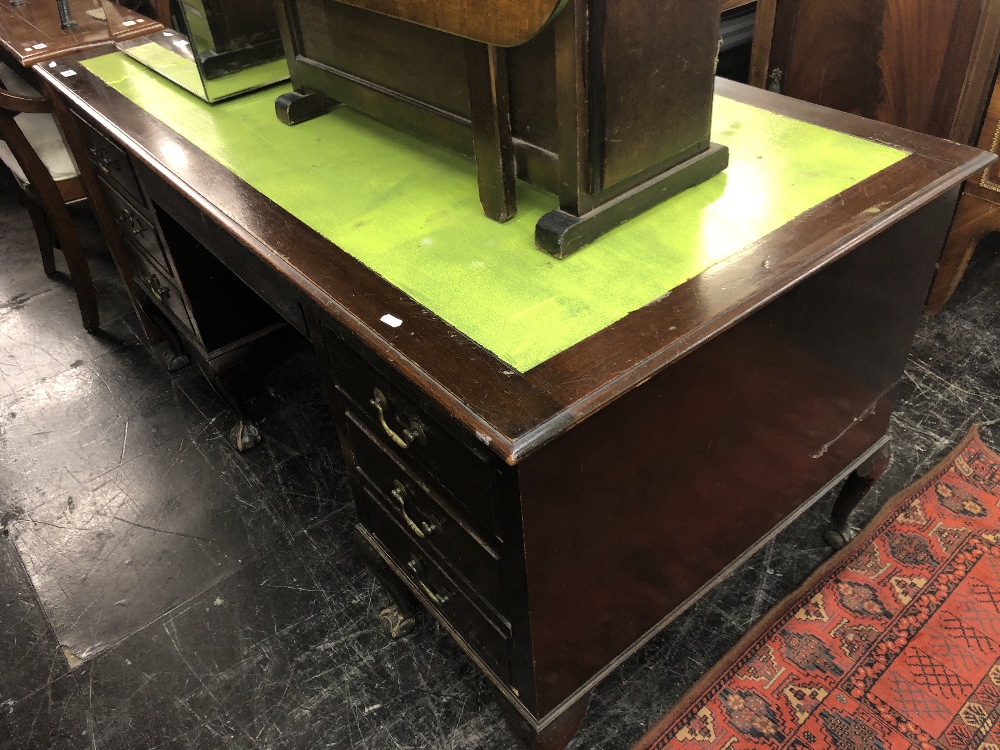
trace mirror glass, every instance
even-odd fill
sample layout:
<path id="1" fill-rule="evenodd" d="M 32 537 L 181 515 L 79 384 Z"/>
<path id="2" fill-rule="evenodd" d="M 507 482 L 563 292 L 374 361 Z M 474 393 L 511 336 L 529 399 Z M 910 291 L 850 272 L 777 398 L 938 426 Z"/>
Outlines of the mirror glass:
<path id="1" fill-rule="evenodd" d="M 126 38 L 135 34 L 121 7 L 111 0 L 102 0 L 111 31 L 118 48 L 141 63 L 208 102 L 216 102 L 289 79 L 277 24 L 275 8 L 272 0 L 178 0 L 180 15 L 174 19 L 181 30 L 165 30 L 139 38 Z"/>

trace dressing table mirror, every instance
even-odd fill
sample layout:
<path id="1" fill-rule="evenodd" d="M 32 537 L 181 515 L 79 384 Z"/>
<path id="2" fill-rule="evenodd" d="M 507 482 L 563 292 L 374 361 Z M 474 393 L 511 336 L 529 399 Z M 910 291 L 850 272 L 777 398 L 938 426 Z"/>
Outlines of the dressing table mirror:
<path id="1" fill-rule="evenodd" d="M 167 29 L 140 39 L 129 39 L 131 24 L 122 14 L 122 8 L 111 0 L 102 0 L 112 36 L 120 50 L 203 100 L 212 103 L 224 100 L 286 80 L 289 74 L 284 58 L 274 8 L 269 0 L 180 0 L 176 19 L 179 30 Z"/>

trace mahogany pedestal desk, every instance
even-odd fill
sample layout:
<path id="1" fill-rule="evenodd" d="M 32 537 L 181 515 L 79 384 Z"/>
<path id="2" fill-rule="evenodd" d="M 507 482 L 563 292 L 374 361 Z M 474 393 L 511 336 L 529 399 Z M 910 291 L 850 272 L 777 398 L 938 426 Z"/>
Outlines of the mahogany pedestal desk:
<path id="1" fill-rule="evenodd" d="M 850 535 L 846 516 L 886 463 L 892 387 L 899 380 L 962 181 L 990 162 L 984 152 L 723 81 L 716 105 L 735 159 L 727 174 L 677 199 L 713 206 L 756 166 L 800 157 L 790 136 L 755 154 L 739 134 L 757 117 L 793 128 L 806 121 L 858 137 L 852 149 L 896 147 L 907 153 L 742 246 L 691 271 L 692 276 L 553 351 L 524 355 L 521 334 L 497 342 L 489 320 L 478 330 L 445 321 L 487 305 L 497 284 L 510 283 L 511 297 L 555 273 L 581 273 L 611 249 L 619 274 L 628 274 L 628 244 L 690 232 L 690 243 L 725 243 L 738 226 L 713 234 L 713 221 L 658 226 L 675 209 L 665 204 L 627 230 L 617 230 L 564 263 L 498 246 L 469 263 L 464 247 L 438 247 L 455 230 L 474 246 L 484 231 L 517 231 L 519 225 L 460 223 L 441 185 L 418 223 L 399 211 L 423 205 L 422 173 L 381 186 L 391 163 L 312 177 L 345 141 L 344 159 L 389 149 L 395 161 L 409 162 L 418 143 L 371 125 L 387 143 L 375 143 L 362 116 L 340 111 L 299 127 L 343 127 L 338 137 L 321 143 L 304 130 L 308 154 L 280 153 L 273 169 L 292 159 L 289 182 L 268 197 L 251 184 L 270 185 L 259 155 L 282 147 L 262 121 L 252 130 L 256 157 L 243 164 L 221 123 L 231 112 L 233 128 L 250 116 L 254 99 L 193 111 L 167 125 L 152 115 L 166 96 L 152 81 L 135 88 L 144 110 L 73 59 L 41 73 L 80 119 L 121 152 L 121 168 L 139 182 L 154 220 L 173 227 L 175 243 L 189 235 L 188 250 L 217 258 L 216 274 L 233 273 L 314 344 L 329 390 L 356 498 L 358 545 L 398 600 L 381 615 L 393 635 L 408 631 L 415 601 L 432 613 L 489 680 L 514 732 L 531 748 L 564 748 L 584 717 L 591 692 L 605 676 L 799 513 L 848 478 L 835 510 L 835 543 Z M 762 183 L 742 194 L 747 222 L 828 176 L 804 170 L 787 185 Z M 555 332 L 555 297 L 544 299 L 506 322 L 555 335 L 584 314 L 576 307 Z M 494 273 L 454 310 L 436 312 L 416 299 L 451 289 L 472 273 Z M 430 149 L 425 157 L 475 185 L 473 163 Z M 281 207 L 287 198 L 340 233 L 334 243 Z M 383 238 L 389 248 L 383 258 L 356 259 L 358 236 Z M 610 296 L 617 279 L 609 273 L 594 281 L 598 297 Z M 503 276 L 516 256 L 536 270 Z M 659 269 L 649 266 L 625 286 L 636 286 Z M 122 91 L 129 76 L 120 71 L 106 75 Z M 441 259 L 452 252 L 465 259 L 451 268 Z M 177 284 L 202 283 L 178 270 Z M 328 198 L 337 179 L 351 188 Z M 480 211 L 473 192 L 469 216 Z"/>

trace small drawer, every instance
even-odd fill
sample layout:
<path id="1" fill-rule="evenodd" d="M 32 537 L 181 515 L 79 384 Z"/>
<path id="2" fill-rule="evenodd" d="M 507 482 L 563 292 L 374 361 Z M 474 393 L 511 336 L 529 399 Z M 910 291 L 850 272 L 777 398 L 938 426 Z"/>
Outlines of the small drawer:
<path id="1" fill-rule="evenodd" d="M 156 230 L 146 216 L 128 201 L 120 196 L 110 184 L 106 184 L 104 192 L 114 219 L 124 237 L 130 240 L 132 244 L 146 255 L 163 273 L 173 276 L 172 269 Z"/>
<path id="2" fill-rule="evenodd" d="M 493 622 L 430 557 L 424 554 L 398 523 L 388 515 L 372 490 L 367 487 L 363 491 L 363 502 L 368 510 L 364 514 L 368 519 L 367 531 L 375 537 L 427 607 L 446 621 L 473 652 L 504 682 L 509 682 L 510 630 Z"/>
<path id="3" fill-rule="evenodd" d="M 194 335 L 192 324 L 184 301 L 179 291 L 170 278 L 147 258 L 144 252 L 139 251 L 131 242 L 126 242 L 131 251 L 130 255 L 134 268 L 133 279 L 158 306 L 172 317 L 181 326 L 188 332 Z"/>
<path id="4" fill-rule="evenodd" d="M 349 400 L 365 426 L 381 438 L 406 465 L 427 474 L 443 487 L 467 513 L 467 517 L 488 537 L 502 538 L 496 518 L 496 499 L 502 491 L 502 465 L 497 457 L 455 436 L 463 430 L 442 411 L 422 398 L 409 384 L 378 372 L 349 346 L 328 330 L 326 339 L 330 345 L 331 363 L 338 391 Z M 451 431 L 444 425 L 454 425 Z"/>
<path id="5" fill-rule="evenodd" d="M 432 548 L 442 560 L 463 575 L 475 591 L 502 613 L 499 557 L 494 549 L 479 537 L 460 515 L 393 457 L 388 448 L 365 427 L 352 412 L 347 411 L 348 435 L 357 467 L 366 480 L 380 491 L 394 517 L 415 539 L 420 546 Z"/>
<path id="6" fill-rule="evenodd" d="M 128 156 L 125 151 L 84 120 L 77 118 L 81 125 L 81 133 L 86 141 L 90 158 L 100 174 L 125 195 L 140 204 L 144 204 L 143 195 Z"/>

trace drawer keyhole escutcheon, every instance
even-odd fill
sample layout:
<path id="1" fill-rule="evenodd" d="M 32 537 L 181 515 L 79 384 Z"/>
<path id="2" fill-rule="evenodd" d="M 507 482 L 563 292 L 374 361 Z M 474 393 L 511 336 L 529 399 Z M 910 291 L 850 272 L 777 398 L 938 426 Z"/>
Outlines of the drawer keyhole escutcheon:
<path id="1" fill-rule="evenodd" d="M 395 444 L 404 449 L 409 448 L 415 441 L 426 445 L 426 433 L 423 425 L 418 419 L 411 419 L 409 426 L 404 428 L 401 435 L 391 428 L 386 420 L 386 414 L 389 408 L 389 401 L 379 388 L 375 388 L 370 403 L 376 409 L 379 421 L 385 433 Z"/>
<path id="2" fill-rule="evenodd" d="M 419 538 L 424 539 L 435 530 L 436 526 L 425 521 L 418 524 L 409 516 L 406 507 L 406 500 L 411 497 L 411 493 L 403 483 L 398 480 L 394 480 L 394 487 L 390 494 L 399 504 L 401 515 L 412 532 Z"/>
<path id="3" fill-rule="evenodd" d="M 412 573 L 415 581 L 419 587 L 432 603 L 439 606 L 444 604 L 449 600 L 450 596 L 446 594 L 434 592 L 422 579 L 420 574 L 421 566 L 419 560 L 413 559 L 408 563 L 408 567 Z"/>

